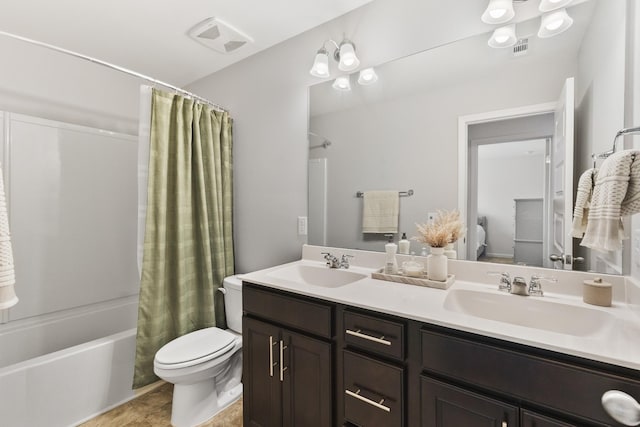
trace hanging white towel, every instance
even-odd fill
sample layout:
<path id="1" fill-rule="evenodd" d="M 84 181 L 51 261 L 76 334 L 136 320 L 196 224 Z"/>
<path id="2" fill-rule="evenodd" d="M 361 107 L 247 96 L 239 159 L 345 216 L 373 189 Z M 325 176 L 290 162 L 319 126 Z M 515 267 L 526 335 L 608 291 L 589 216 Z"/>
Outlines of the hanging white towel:
<path id="1" fill-rule="evenodd" d="M 399 203 L 399 191 L 370 191 L 363 194 L 363 208 L 362 233 L 398 233 Z"/>
<path id="2" fill-rule="evenodd" d="M 625 239 L 621 216 L 640 212 L 640 151 L 634 150 L 626 150 L 613 154 L 605 160 L 599 170 L 596 180 L 589 212 L 587 228 L 581 245 L 603 252 L 619 250 L 622 248 L 622 240 Z"/>
<path id="3" fill-rule="evenodd" d="M 572 229 L 571 236 L 577 238 L 582 238 L 587 228 L 589 209 L 591 202 L 592 194 L 596 179 L 598 170 L 595 167 L 586 171 L 580 176 L 578 184 L 573 217 Z"/>

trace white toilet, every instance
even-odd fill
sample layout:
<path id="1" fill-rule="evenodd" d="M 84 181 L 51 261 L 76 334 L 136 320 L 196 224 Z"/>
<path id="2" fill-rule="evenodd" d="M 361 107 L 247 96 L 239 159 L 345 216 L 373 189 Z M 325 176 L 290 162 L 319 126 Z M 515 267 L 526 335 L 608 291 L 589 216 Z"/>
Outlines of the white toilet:
<path id="1" fill-rule="evenodd" d="M 242 289 L 241 281 L 235 275 L 224 279 L 222 291 L 224 295 L 228 331 L 214 327 L 198 330 L 177 338 L 163 346 L 156 354 L 154 360 L 154 373 L 162 379 L 174 384 L 171 424 L 177 427 L 192 427 L 204 422 L 237 400 L 242 394 L 241 376 L 242 372 Z"/>

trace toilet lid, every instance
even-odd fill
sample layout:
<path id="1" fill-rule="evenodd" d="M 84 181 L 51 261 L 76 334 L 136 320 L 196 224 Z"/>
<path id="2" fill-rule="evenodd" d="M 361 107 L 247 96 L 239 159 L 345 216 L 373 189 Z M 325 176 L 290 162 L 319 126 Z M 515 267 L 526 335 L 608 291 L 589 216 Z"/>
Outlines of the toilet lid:
<path id="1" fill-rule="evenodd" d="M 211 327 L 192 332 L 182 336 L 164 345 L 156 354 L 155 358 L 157 362 L 168 365 L 188 362 L 206 357 L 210 360 L 229 351 L 234 346 L 235 336 L 227 331 L 215 327 Z"/>

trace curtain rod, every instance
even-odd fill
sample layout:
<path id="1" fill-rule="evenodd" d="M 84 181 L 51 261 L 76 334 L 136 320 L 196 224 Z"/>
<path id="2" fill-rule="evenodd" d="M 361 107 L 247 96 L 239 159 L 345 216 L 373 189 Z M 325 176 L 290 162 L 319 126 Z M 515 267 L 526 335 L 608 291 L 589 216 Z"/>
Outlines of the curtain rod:
<path id="1" fill-rule="evenodd" d="M 109 68 L 147 81 L 153 84 L 159 85 L 172 90 L 185 96 L 202 102 L 207 104 L 219 111 L 224 112 L 228 110 L 215 103 L 183 89 L 129 69 L 107 62 L 63 48 L 10 33 L 4 31 L 0 31 L 0 35 L 15 39 L 52 50 L 97 64 Z"/>

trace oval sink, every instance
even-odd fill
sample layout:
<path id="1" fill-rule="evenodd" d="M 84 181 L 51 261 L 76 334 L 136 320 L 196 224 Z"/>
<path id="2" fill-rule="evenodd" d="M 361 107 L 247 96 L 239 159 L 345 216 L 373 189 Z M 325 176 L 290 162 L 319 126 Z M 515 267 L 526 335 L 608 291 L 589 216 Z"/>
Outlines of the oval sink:
<path id="1" fill-rule="evenodd" d="M 343 286 L 365 278 L 367 275 L 343 269 L 332 269 L 325 267 L 296 264 L 275 270 L 267 274 L 269 276 L 289 281 L 301 283 L 309 285 L 331 288 Z"/>
<path id="2" fill-rule="evenodd" d="M 603 311 L 590 308 L 558 303 L 541 298 L 531 297 L 524 297 L 507 294 L 498 294 L 486 292 L 462 289 L 454 289 L 449 291 L 444 303 L 444 308 L 451 311 L 459 312 L 485 319 L 575 336 L 586 336 L 595 334 L 607 327 L 613 320 L 613 316 Z"/>

